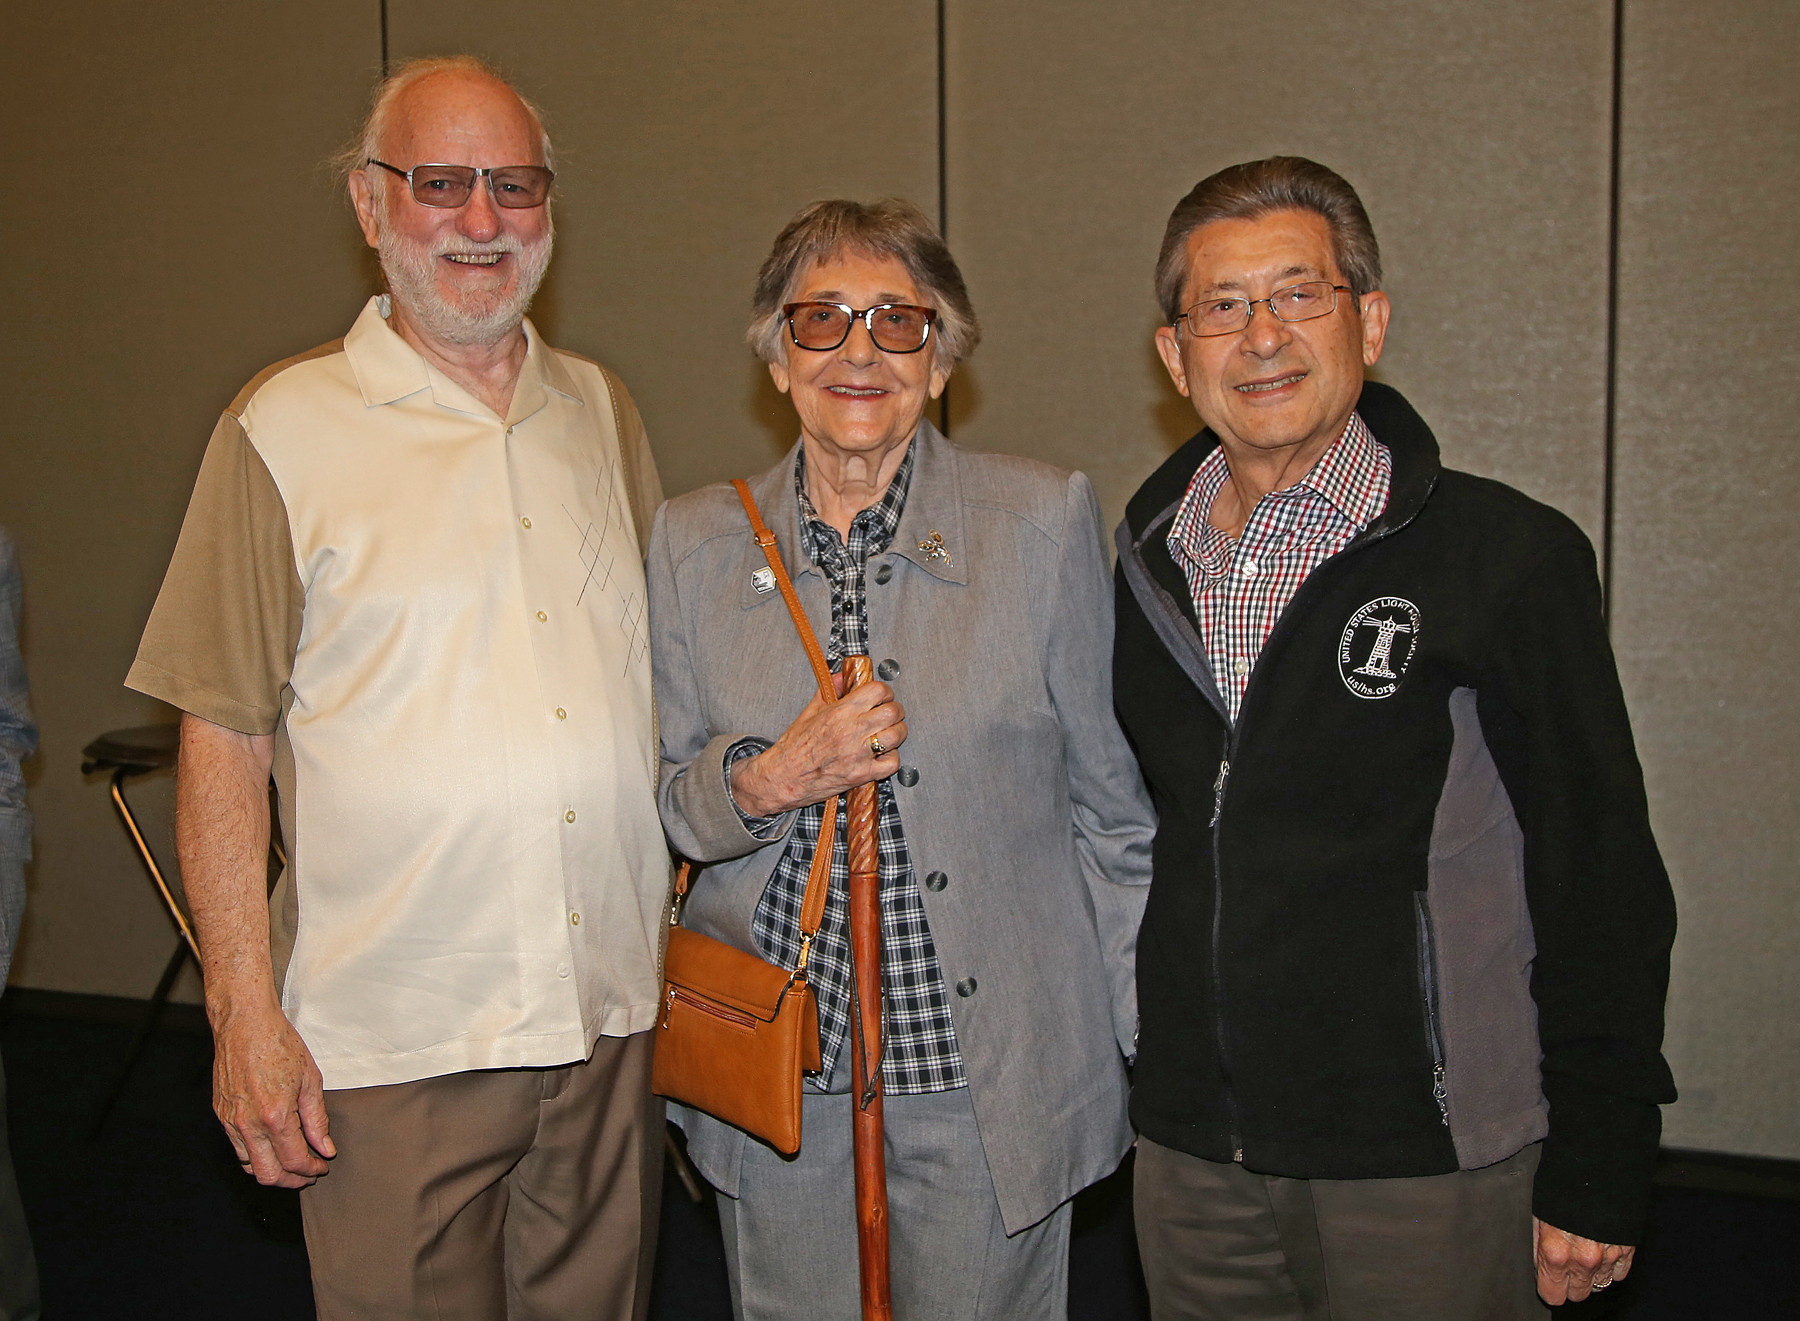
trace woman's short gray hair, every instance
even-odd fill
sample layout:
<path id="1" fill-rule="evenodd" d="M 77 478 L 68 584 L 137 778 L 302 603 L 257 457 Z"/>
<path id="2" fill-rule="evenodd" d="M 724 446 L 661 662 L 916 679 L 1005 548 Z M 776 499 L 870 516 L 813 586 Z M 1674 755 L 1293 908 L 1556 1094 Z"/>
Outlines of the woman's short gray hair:
<path id="1" fill-rule="evenodd" d="M 901 198 L 885 198 L 870 204 L 841 199 L 817 201 L 804 208 L 781 231 L 758 273 L 747 340 L 757 355 L 770 364 L 784 361 L 782 305 L 791 300 L 794 285 L 812 264 L 846 253 L 898 260 L 922 296 L 937 309 L 933 331 L 935 364 L 946 371 L 973 351 L 981 332 L 960 269 L 933 225 L 916 205 Z"/>
<path id="2" fill-rule="evenodd" d="M 1177 204 L 1168 221 L 1156 269 L 1155 291 L 1165 322 L 1173 323 L 1185 309 L 1181 305 L 1188 272 L 1187 239 L 1200 226 L 1222 219 L 1255 219 L 1280 210 L 1303 210 L 1318 214 L 1329 224 L 1335 260 L 1357 298 L 1381 287 L 1380 251 L 1369 218 L 1354 188 L 1333 170 L 1306 158 L 1278 156 L 1228 167 L 1201 181 Z"/>
<path id="3" fill-rule="evenodd" d="M 369 111 L 354 140 L 331 158 L 336 174 L 347 185 L 350 175 L 364 169 L 367 161 L 382 156 L 381 145 L 394 104 L 408 88 L 427 77 L 446 72 L 461 72 L 487 77 L 506 87 L 517 96 L 538 129 L 542 164 L 555 170 L 554 152 L 541 109 L 521 93 L 490 63 L 479 57 L 467 54 L 413 59 L 396 66 L 376 86 L 372 94 Z"/>

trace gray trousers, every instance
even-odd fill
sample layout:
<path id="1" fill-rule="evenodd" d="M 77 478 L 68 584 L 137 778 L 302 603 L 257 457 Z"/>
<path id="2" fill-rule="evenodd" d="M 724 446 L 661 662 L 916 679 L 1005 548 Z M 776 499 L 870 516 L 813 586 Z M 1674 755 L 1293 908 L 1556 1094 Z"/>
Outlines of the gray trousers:
<path id="1" fill-rule="evenodd" d="M 1238 1165 L 1209 1161 L 1139 1139 L 1134 1194 L 1138 1242 L 1155 1321 L 1546 1321 L 1548 1312 L 1536 1295 L 1530 1193 L 1540 1152 L 1536 1144 L 1488 1168 L 1420 1178 L 1313 1181 L 1255 1174 Z"/>
<path id="2" fill-rule="evenodd" d="M 1070 1203 L 1016 1235 L 1007 1237 L 966 1088 L 942 1093 L 884 1098 L 884 1124 L 890 1215 L 891 1288 L 895 1321 L 1061 1321 L 1066 1318 Z M 861 1316 L 854 1202 L 850 1096 L 807 1093 L 803 1098 L 803 1144 L 797 1158 L 786 1160 L 761 1143 L 749 1143 L 743 1159 L 738 1197 L 718 1195 L 735 1315 L 742 1321 L 856 1321 Z"/>

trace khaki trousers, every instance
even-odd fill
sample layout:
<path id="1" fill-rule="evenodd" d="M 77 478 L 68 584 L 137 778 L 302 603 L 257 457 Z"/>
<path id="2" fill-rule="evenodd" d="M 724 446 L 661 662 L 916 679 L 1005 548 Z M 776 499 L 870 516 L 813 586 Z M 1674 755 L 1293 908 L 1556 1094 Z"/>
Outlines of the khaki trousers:
<path id="1" fill-rule="evenodd" d="M 1536 1295 L 1530 1195 L 1540 1150 L 1536 1144 L 1488 1168 L 1420 1178 L 1313 1181 L 1255 1174 L 1238 1165 L 1208 1161 L 1139 1138 L 1134 1179 L 1137 1235 L 1154 1321 L 1547 1321 L 1549 1313 Z"/>
<path id="2" fill-rule="evenodd" d="M 588 1061 L 555 1068 L 466 1072 L 391 1086 L 329 1091 L 325 1096 L 331 1133 L 338 1152 L 330 1171 L 300 1197 L 320 1321 L 640 1321 L 647 1313 L 661 1190 L 663 1103 L 650 1094 L 651 1033 L 622 1038 L 601 1037 Z"/>

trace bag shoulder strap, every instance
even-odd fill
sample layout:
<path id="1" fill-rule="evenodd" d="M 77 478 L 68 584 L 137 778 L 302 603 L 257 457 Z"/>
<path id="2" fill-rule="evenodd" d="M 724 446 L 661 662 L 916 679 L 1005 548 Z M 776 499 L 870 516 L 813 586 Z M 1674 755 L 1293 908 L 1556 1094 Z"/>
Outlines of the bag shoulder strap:
<path id="1" fill-rule="evenodd" d="M 828 703 L 835 701 L 837 696 L 832 677 L 822 651 L 798 598 L 780 555 L 775 536 L 765 525 L 747 483 L 740 478 L 732 483 L 748 516 L 756 543 L 762 549 L 813 669 L 822 698 Z"/>
<path id="2" fill-rule="evenodd" d="M 829 703 L 838 700 L 833 678 L 781 558 L 774 534 L 767 528 L 746 482 L 740 479 L 732 482 L 749 518 L 755 540 L 764 553 L 813 670 L 822 699 Z M 794 972 L 803 974 L 809 957 L 811 942 L 821 924 L 826 904 L 840 798 L 835 794 L 825 802 L 819 837 L 812 859 L 800 917 L 802 947 Z M 677 875 L 675 913 L 679 912 L 690 883 L 690 864 L 684 861 Z"/>

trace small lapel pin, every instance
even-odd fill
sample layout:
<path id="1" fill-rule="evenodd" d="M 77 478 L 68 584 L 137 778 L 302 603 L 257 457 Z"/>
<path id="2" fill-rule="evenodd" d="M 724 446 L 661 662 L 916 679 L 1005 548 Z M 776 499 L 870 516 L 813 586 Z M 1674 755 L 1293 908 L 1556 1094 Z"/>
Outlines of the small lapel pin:
<path id="1" fill-rule="evenodd" d="M 751 576 L 751 581 L 754 591 L 760 594 L 765 594 L 776 589 L 776 582 L 774 573 L 772 568 L 765 566 L 754 570 Z"/>
<path id="2" fill-rule="evenodd" d="M 918 542 L 918 549 L 923 552 L 926 559 L 930 561 L 940 561 L 947 565 L 951 564 L 951 557 L 939 532 L 934 530 L 929 533 L 928 539 Z"/>

